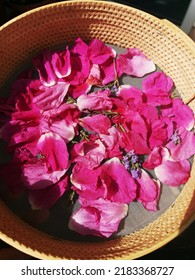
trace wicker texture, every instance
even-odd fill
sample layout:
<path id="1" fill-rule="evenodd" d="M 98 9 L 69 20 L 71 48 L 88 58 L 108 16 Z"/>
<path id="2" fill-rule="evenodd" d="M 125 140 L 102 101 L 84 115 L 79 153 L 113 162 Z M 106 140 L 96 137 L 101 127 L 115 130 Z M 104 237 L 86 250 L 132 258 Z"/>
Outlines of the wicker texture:
<path id="1" fill-rule="evenodd" d="M 138 47 L 168 75 L 172 77 L 179 92 L 185 102 L 195 110 L 195 102 L 189 102 L 195 94 L 195 45 L 184 33 L 166 20 L 160 20 L 148 14 L 135 9 L 118 4 L 100 1 L 67 1 L 49 5 L 26 13 L 9 22 L 0 28 L 0 70 L 0 85 L 4 86 L 23 64 L 44 48 L 50 47 L 55 48 L 56 46 L 72 42 L 75 38 L 80 37 L 86 41 L 96 37 L 107 43 L 122 47 Z M 194 220 L 195 206 L 195 164 L 193 164 L 190 179 L 172 206 L 156 220 L 144 228 L 124 237 L 109 241 L 96 243 L 86 243 L 58 240 L 33 228 L 22 221 L 8 209 L 4 203 L 0 201 L 0 238 L 20 250 L 38 258 L 47 259 L 132 259 L 146 254 L 160 247 L 170 241 L 189 225 Z"/>

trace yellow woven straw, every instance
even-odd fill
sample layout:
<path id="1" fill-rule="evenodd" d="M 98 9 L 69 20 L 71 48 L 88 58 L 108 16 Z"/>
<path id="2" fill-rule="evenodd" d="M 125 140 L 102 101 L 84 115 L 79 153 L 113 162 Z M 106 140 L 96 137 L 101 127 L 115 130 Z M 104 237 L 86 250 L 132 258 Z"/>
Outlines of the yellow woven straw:
<path id="1" fill-rule="evenodd" d="M 57 46 L 71 42 L 79 36 L 84 40 L 90 40 L 95 37 L 100 39 L 107 43 L 122 47 L 138 47 L 168 75 L 172 77 L 179 92 L 184 102 L 195 109 L 195 102 L 190 100 L 195 96 L 195 44 L 181 30 L 165 20 L 160 20 L 139 10 L 105 1 L 66 1 L 41 7 L 23 14 L 7 23 L 0 28 L 0 83 L 3 87 L 23 64 L 44 48 Z M 195 163 L 192 167 L 191 177 L 175 201 L 161 216 L 142 229 L 128 235 L 109 241 L 87 243 L 59 240 L 39 231 L 18 218 L 1 200 L 0 205 L 0 238 L 9 244 L 28 254 L 41 259 L 133 259 L 144 255 L 162 246 L 174 238 L 181 232 L 195 219 Z"/>

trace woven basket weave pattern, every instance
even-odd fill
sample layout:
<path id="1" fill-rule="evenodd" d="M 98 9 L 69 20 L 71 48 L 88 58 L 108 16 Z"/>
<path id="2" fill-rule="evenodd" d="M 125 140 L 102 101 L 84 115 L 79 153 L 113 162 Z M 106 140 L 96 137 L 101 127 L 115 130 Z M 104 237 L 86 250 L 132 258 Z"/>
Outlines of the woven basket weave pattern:
<path id="1" fill-rule="evenodd" d="M 74 41 L 78 36 L 87 41 L 96 37 L 107 43 L 122 47 L 138 47 L 168 75 L 172 77 L 179 92 L 184 102 L 188 102 L 195 95 L 195 47 L 193 42 L 180 30 L 165 20 L 160 20 L 148 14 L 132 8 L 121 5 L 98 1 L 69 1 L 49 5 L 26 13 L 11 21 L 0 28 L 0 54 L 1 58 L 0 65 L 1 70 L 0 77 L 0 85 L 4 85 L 17 71 L 27 61 L 44 48 L 51 48 Z M 136 258 L 162 246 L 172 239 L 193 220 L 195 211 L 194 183 L 195 175 L 195 165 L 193 164 L 191 177 L 174 204 L 162 215 L 156 220 L 141 230 L 116 240 L 97 243 L 83 243 L 57 240 L 27 225 L 18 218 L 1 201 L 0 206 L 0 238 L 23 251 L 39 258 L 90 259 L 115 259 Z M 195 103 L 191 101 L 188 105 L 195 110 Z"/>

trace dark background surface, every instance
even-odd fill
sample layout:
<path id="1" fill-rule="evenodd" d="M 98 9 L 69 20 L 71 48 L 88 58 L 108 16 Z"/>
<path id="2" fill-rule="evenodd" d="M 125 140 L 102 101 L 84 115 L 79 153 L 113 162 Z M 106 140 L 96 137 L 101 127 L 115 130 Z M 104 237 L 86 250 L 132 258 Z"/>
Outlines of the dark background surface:
<path id="1" fill-rule="evenodd" d="M 165 18 L 171 21 L 175 24 L 177 25 L 181 25 L 184 16 L 190 3 L 190 0 L 128 0 L 130 1 L 122 0 L 117 0 L 113 2 L 116 2 L 132 6 L 133 7 L 143 10 L 160 18 Z"/>

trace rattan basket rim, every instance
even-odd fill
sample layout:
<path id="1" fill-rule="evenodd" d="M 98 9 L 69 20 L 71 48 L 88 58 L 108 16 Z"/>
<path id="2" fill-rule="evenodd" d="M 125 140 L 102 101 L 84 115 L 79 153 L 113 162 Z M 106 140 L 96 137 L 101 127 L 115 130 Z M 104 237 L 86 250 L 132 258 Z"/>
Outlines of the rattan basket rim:
<path id="1" fill-rule="evenodd" d="M 128 9 L 132 11 L 135 11 L 143 17 L 146 17 L 167 29 L 170 29 L 172 33 L 177 33 L 177 37 L 184 43 L 193 55 L 195 59 L 195 46 L 193 41 L 184 33 L 178 28 L 168 21 L 166 20 L 161 20 L 147 13 L 134 8 L 125 6 L 122 4 L 102 1 L 80 0 L 74 1 L 68 1 L 50 4 L 34 9 L 23 14 L 9 21 L 0 27 L 0 32 L 11 26 L 13 24 L 15 24 L 22 19 L 27 17 L 33 13 L 40 13 L 38 12 L 47 13 L 47 9 L 58 7 L 64 7 L 68 5 L 75 5 L 84 3 L 96 5 L 96 3 L 101 11 L 101 5 L 103 8 L 116 9 Z M 114 259 L 112 258 L 122 259 L 137 258 L 149 253 L 161 247 L 173 239 L 186 229 L 195 219 L 195 207 L 192 205 L 188 214 L 187 218 L 185 218 L 180 227 L 169 233 L 161 240 L 157 243 L 145 247 L 135 252 L 126 252 L 116 256 L 111 256 L 106 259 Z M 18 241 L 17 239 L 14 239 L 14 235 L 10 234 L 6 235 L 1 229 L 0 231 L 0 238 L 12 246 L 28 254 L 41 259 L 58 259 L 59 257 L 52 254 L 48 254 L 38 251 L 26 246 Z M 190 192 L 190 196 L 192 196 L 191 194 L 195 188 L 193 183 L 191 180 L 190 184 L 193 190 Z M 3 205 L 0 201 L 0 208 L 4 209 Z M 51 237 L 43 234 L 45 237 L 50 239 Z M 25 228 L 25 222 L 21 221 L 21 222 Z M 0 212 L 0 221 L 2 216 Z M 38 234 L 37 230 L 34 231 Z"/>

